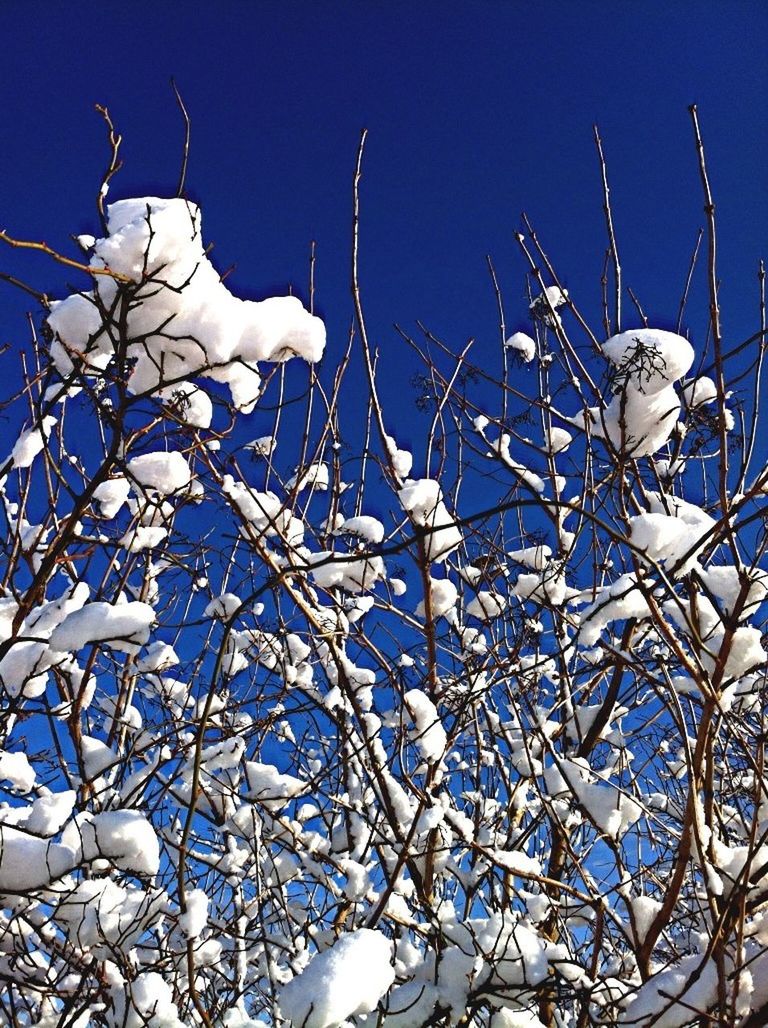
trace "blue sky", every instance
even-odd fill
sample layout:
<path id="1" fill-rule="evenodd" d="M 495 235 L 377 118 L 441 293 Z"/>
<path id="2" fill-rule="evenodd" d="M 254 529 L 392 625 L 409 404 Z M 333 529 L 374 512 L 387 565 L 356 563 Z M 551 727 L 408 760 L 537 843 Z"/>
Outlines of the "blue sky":
<path id="1" fill-rule="evenodd" d="M 495 309 L 484 257 L 492 253 L 502 283 L 510 327 L 524 327 L 524 268 L 513 237 L 525 209 L 573 296 L 599 323 L 599 281 L 604 245 L 600 185 L 590 126 L 598 121 L 606 150 L 625 276 L 656 324 L 673 323 L 693 241 L 703 213 L 687 104 L 698 103 L 720 223 L 723 317 L 727 342 L 753 331 L 756 317 L 756 267 L 768 237 L 766 110 L 768 106 L 768 6 L 759 2 L 420 2 L 132 3 L 4 3 L 0 11 L 0 36 L 3 40 L 0 178 L 4 226 L 11 232 L 66 248 L 70 231 L 95 231 L 94 198 L 106 155 L 103 126 L 92 104 L 107 104 L 124 139 L 125 168 L 114 182 L 112 197 L 173 192 L 177 180 L 182 128 L 167 80 L 174 74 L 193 118 L 188 193 L 203 204 L 204 231 L 222 268 L 238 263 L 230 283 L 243 296 L 285 292 L 288 282 L 306 294 L 308 242 L 317 239 L 317 302 L 331 330 L 330 361 L 343 345 L 351 313 L 349 290 L 350 183 L 359 131 L 370 129 L 363 186 L 362 276 L 371 333 L 386 355 L 399 362 L 404 352 L 391 323 L 412 327 L 418 317 L 456 348 L 471 336 L 495 346 Z M 14 271 L 55 296 L 73 277 L 35 257 L 0 251 L 0 271 Z M 0 328 L 3 343 L 17 340 L 27 302 L 3 286 Z M 386 397 L 410 404 L 398 363 L 391 366 Z M 704 329 L 703 303 L 688 322 L 694 338 Z"/>

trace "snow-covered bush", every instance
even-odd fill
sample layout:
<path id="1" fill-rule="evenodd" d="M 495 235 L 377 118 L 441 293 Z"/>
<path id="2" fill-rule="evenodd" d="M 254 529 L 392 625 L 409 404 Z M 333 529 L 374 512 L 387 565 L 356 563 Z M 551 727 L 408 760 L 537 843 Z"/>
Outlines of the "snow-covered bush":
<path id="1" fill-rule="evenodd" d="M 708 328 L 686 335 L 622 314 L 620 270 L 599 337 L 528 228 L 518 239 L 531 290 L 500 353 L 453 355 L 430 336 L 426 431 L 411 454 L 401 419 L 382 406 L 355 274 L 360 363 L 348 365 L 321 321 L 293 296 L 250 302 L 233 296 L 206 255 L 201 209 L 181 197 L 122 200 L 106 208 L 102 239 L 89 239 L 88 287 L 45 305 L 23 393 L 7 397 L 0 493 L 4 522 L 0 576 L 0 1025 L 265 1027 L 425 1026 L 760 1025 L 768 1021 L 768 803 L 765 616 L 768 473 L 757 427 L 765 335 L 760 328 L 746 348 L 721 325 L 713 265 Z M 345 368 L 368 377 L 370 430 L 345 432 Z M 283 378 L 308 383 L 305 409 L 280 405 Z M 367 436 L 365 453 L 350 452 L 343 439 Z"/>

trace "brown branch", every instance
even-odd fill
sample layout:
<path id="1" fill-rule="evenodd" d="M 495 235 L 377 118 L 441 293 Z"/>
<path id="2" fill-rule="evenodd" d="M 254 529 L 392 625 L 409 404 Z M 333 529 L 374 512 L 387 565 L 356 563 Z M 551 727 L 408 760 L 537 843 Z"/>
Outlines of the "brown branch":
<path id="1" fill-rule="evenodd" d="M 0 230 L 0 240 L 15 248 L 35 250 L 44 253 L 63 265 L 71 267 L 93 276 L 106 276 L 120 282 L 129 283 L 133 281 L 127 276 L 107 268 L 100 268 L 84 264 L 67 257 L 53 249 L 44 242 L 39 242 L 19 240 L 12 237 L 4 230 Z"/>

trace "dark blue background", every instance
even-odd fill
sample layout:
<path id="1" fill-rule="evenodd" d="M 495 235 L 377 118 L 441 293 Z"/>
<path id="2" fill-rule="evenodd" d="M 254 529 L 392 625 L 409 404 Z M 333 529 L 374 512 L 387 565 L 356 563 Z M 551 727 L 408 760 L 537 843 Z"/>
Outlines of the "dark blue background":
<path id="1" fill-rule="evenodd" d="M 656 324 L 672 324 L 703 209 L 687 104 L 698 102 L 718 211 L 726 346 L 754 331 L 757 313 L 757 259 L 765 253 L 768 80 L 768 4 L 753 2 L 340 3 L 5 3 L 0 7 L 2 103 L 0 107 L 2 225 L 12 233 L 66 248 L 70 231 L 96 231 L 95 195 L 106 158 L 104 125 L 93 110 L 94 101 L 108 105 L 124 139 L 125 168 L 114 181 L 111 198 L 175 191 L 183 128 L 168 82 L 174 74 L 193 119 L 188 193 L 203 204 L 204 232 L 221 268 L 238 263 L 229 283 L 241 295 L 260 296 L 293 288 L 306 297 L 308 242 L 317 239 L 317 302 L 330 327 L 329 362 L 339 357 L 351 315 L 349 287 L 350 192 L 355 151 L 361 127 L 370 128 L 363 187 L 362 282 L 372 337 L 386 356 L 385 401 L 412 408 L 404 348 L 391 327 L 395 320 L 410 329 L 418 317 L 456 348 L 473 335 L 489 368 L 498 362 L 494 298 L 484 259 L 492 253 L 504 291 L 510 328 L 525 326 L 524 269 L 513 236 L 526 209 L 572 295 L 599 327 L 600 274 L 605 243 L 599 175 L 590 126 L 598 121 L 606 150 L 625 276 Z M 55 296 L 79 278 L 36 257 L 0 249 L 0 271 L 13 271 Z M 30 303 L 0 283 L 0 341 L 18 343 L 27 331 L 20 316 Z M 688 326 L 696 343 L 707 326 L 703 288 L 695 291 Z"/>

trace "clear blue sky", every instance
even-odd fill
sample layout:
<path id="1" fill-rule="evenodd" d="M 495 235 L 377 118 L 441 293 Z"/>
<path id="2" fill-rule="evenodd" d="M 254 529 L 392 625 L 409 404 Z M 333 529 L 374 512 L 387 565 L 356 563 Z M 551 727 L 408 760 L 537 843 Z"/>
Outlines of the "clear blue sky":
<path id="1" fill-rule="evenodd" d="M 522 209 L 528 211 L 572 294 L 598 321 L 599 277 L 604 245 L 600 188 L 590 126 L 599 122 L 607 155 L 626 277 L 657 324 L 672 323 L 702 209 L 687 104 L 698 102 L 720 220 L 725 331 L 735 339 L 754 328 L 756 260 L 767 250 L 768 4 L 755 2 L 444 2 L 122 3 L 6 2 L 0 8 L 2 50 L 0 124 L 0 220 L 9 231 L 64 247 L 71 231 L 95 231 L 94 198 L 106 154 L 103 124 L 93 111 L 94 101 L 108 105 L 124 138 L 125 168 L 115 181 L 112 197 L 174 192 L 178 171 L 182 127 L 167 80 L 174 74 L 193 118 L 189 194 L 203 204 L 205 233 L 222 268 L 238 262 L 231 283 L 243 296 L 282 292 L 290 281 L 305 293 L 309 240 L 318 243 L 318 304 L 331 329 L 332 353 L 341 348 L 351 313 L 348 289 L 350 181 L 360 128 L 370 129 L 363 192 L 363 288 L 373 335 L 389 355 L 401 353 L 391 322 L 412 326 L 418 317 L 457 347 L 470 336 L 494 340 L 494 302 L 483 258 L 492 253 L 504 288 L 511 328 L 523 313 L 523 266 L 513 239 Z M 52 293 L 74 279 L 38 259 L 0 250 L 0 271 L 14 269 Z M 1 284 L 0 341 L 10 342 L 24 329 L 17 316 L 28 304 Z M 393 397 L 404 395 L 392 367 Z"/>

